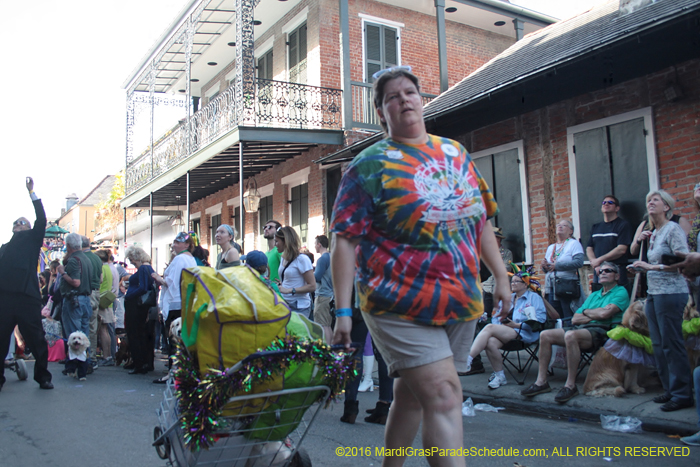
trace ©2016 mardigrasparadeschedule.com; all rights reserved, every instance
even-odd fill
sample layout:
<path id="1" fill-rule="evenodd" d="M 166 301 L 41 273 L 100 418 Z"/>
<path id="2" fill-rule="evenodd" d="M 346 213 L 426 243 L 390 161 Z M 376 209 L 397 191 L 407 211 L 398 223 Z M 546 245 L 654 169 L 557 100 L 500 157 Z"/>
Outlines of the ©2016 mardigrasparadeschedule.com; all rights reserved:
<path id="1" fill-rule="evenodd" d="M 480 448 L 476 447 L 453 449 L 440 449 L 436 447 L 425 449 L 409 447 L 404 448 L 388 449 L 384 447 L 357 447 L 341 446 L 336 448 L 336 455 L 340 457 L 430 457 L 434 456 L 441 457 L 463 456 L 468 457 L 540 457 L 544 458 L 557 457 L 688 457 L 690 453 L 690 448 L 681 446 L 673 447 L 659 447 L 655 446 L 643 447 L 557 447 L 550 449 L 539 448 L 529 449 L 520 449 L 511 447 L 491 448 Z"/>

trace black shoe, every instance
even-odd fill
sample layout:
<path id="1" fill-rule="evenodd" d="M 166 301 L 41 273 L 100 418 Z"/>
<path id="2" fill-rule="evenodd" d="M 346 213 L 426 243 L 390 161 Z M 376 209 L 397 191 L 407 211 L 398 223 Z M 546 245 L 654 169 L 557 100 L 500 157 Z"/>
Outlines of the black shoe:
<path id="1" fill-rule="evenodd" d="M 541 394 L 551 392 L 551 388 L 546 381 L 545 384 L 539 387 L 536 383 L 533 383 L 527 388 L 521 391 L 521 395 L 528 397 L 532 397 Z"/>
<path id="2" fill-rule="evenodd" d="M 664 404 L 672 400 L 672 396 L 668 393 L 664 393 L 664 394 L 656 396 L 651 400 L 655 403 L 657 403 Z"/>
<path id="3" fill-rule="evenodd" d="M 123 368 L 126 370 L 133 370 L 135 368 L 135 364 L 131 363 L 131 364 L 124 365 Z"/>
<path id="4" fill-rule="evenodd" d="M 694 405 L 692 398 L 685 401 L 681 401 L 671 400 L 666 403 L 659 408 L 665 412 L 670 412 L 693 407 Z"/>
<path id="5" fill-rule="evenodd" d="M 88 364 L 87 371 L 86 373 L 89 375 L 94 373 L 94 369 L 92 365 L 90 364 Z"/>
<path id="6" fill-rule="evenodd" d="M 372 423 L 383 425 L 385 425 L 389 413 L 390 405 L 392 404 L 382 401 L 378 401 L 374 409 L 369 416 L 364 418 L 365 422 Z"/>
<path id="7" fill-rule="evenodd" d="M 483 364 L 479 365 L 472 365 L 471 369 L 469 371 L 465 372 L 458 372 L 458 376 L 465 376 L 477 374 L 485 373 L 485 369 L 483 365 Z"/>
<path id="8" fill-rule="evenodd" d="M 49 389 L 54 389 L 54 386 L 51 381 L 45 381 L 38 384 L 41 389 L 51 390 Z"/>
<path id="9" fill-rule="evenodd" d="M 154 379 L 153 382 L 155 384 L 165 384 L 167 383 L 169 379 L 169 375 L 167 375 L 162 378 Z"/>
<path id="10" fill-rule="evenodd" d="M 132 370 L 127 373 L 129 374 L 147 374 L 149 371 L 147 366 L 144 366 L 140 368 L 135 368 Z"/>
<path id="11" fill-rule="evenodd" d="M 340 419 L 340 421 L 346 423 L 350 424 L 354 424 L 357 416 L 359 412 L 359 401 L 355 400 L 356 401 L 345 401 L 344 406 L 344 411 L 343 415 Z"/>
<path id="12" fill-rule="evenodd" d="M 576 386 L 572 388 L 567 388 L 569 387 L 564 386 L 557 394 L 554 398 L 555 402 L 563 404 L 567 402 L 571 399 L 580 394 Z"/>

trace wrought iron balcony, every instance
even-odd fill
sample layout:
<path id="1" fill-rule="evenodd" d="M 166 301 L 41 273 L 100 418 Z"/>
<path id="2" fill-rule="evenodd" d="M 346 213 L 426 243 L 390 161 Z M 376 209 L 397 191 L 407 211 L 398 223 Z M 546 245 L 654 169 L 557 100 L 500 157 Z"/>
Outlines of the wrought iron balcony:
<path id="1" fill-rule="evenodd" d="M 236 121 L 236 109 L 233 84 L 192 116 L 189 121 L 182 122 L 154 144 L 153 153 L 149 149 L 127 163 L 125 186 L 127 195 L 137 190 L 152 180 L 226 134 L 237 126 L 248 126 L 293 129 L 342 129 L 342 90 L 279 81 L 256 79 L 255 84 L 255 91 L 252 95 L 244 97 L 244 112 L 240 123 Z"/>
<path id="2" fill-rule="evenodd" d="M 376 114 L 373 103 L 373 93 L 372 84 L 352 81 L 351 83 L 352 91 L 352 126 L 355 128 L 373 129 L 380 130 L 381 126 Z M 423 104 L 424 106 L 437 96 L 431 94 L 421 93 Z"/>

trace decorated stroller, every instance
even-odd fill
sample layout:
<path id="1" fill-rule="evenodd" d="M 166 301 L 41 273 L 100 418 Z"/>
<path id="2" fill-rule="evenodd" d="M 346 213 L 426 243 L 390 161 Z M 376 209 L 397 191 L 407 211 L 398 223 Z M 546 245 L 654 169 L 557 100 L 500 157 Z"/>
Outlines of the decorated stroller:
<path id="1" fill-rule="evenodd" d="M 178 466 L 204 465 L 253 467 L 268 466 L 311 466 L 310 457 L 299 446 L 320 409 L 342 391 L 347 377 L 354 371 L 351 354 L 335 351 L 323 343 L 323 328 L 292 311 L 249 267 L 236 267 L 218 271 L 210 268 L 196 267 L 183 271 L 181 286 L 183 300 L 182 341 L 176 358 L 174 376 L 167 385 L 162 403 L 157 411 L 159 423 L 154 430 L 154 445 L 160 457 Z"/>

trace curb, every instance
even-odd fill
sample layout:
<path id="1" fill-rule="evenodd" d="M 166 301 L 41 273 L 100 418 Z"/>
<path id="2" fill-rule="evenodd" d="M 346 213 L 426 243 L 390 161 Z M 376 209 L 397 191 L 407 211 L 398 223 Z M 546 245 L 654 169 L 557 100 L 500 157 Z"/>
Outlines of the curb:
<path id="1" fill-rule="evenodd" d="M 470 396 L 474 403 L 484 403 L 496 406 L 501 406 L 520 414 L 545 418 L 555 417 L 572 421 L 582 421 L 600 424 L 600 415 L 616 415 L 625 416 L 627 415 L 605 410 L 597 410 L 572 407 L 565 404 L 553 404 L 499 397 L 494 397 L 467 391 L 463 391 L 463 400 Z M 698 426 L 692 423 L 676 422 L 654 417 L 642 417 L 642 430 L 649 432 L 658 432 L 683 436 L 688 436 L 698 432 Z"/>

